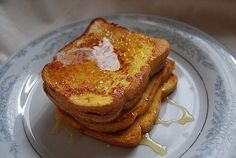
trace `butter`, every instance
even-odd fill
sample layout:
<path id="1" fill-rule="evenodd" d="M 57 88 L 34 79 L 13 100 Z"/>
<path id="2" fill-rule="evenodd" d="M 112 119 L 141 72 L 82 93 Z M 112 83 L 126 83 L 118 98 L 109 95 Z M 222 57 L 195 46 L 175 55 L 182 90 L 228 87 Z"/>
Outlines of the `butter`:
<path id="1" fill-rule="evenodd" d="M 101 69 L 104 70 L 112 71 L 116 71 L 120 69 L 120 63 L 118 59 L 117 54 L 114 52 L 113 47 L 109 40 L 107 38 L 103 38 L 100 42 L 98 46 L 94 46 L 91 54 L 93 55 L 91 57 L 95 59 L 96 61 L 97 66 Z"/>
<path id="2" fill-rule="evenodd" d="M 107 38 L 103 38 L 99 43 L 99 45 L 92 48 L 74 48 L 70 50 L 66 51 L 68 52 L 62 51 L 57 53 L 54 58 L 59 61 L 63 63 L 64 65 L 81 63 L 87 60 L 95 60 L 98 67 L 103 70 L 112 71 L 116 71 L 120 69 L 120 62 L 119 62 L 117 54 L 115 53 L 112 45 L 108 39 Z"/>

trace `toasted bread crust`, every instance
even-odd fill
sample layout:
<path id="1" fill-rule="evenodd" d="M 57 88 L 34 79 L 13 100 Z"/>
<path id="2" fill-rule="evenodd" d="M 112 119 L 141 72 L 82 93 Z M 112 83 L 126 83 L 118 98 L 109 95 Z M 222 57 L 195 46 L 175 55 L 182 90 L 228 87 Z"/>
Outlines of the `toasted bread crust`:
<path id="1" fill-rule="evenodd" d="M 169 78 L 167 82 L 164 83 L 162 90 L 162 100 L 166 100 L 164 99 L 169 96 L 169 95 L 174 91 L 172 90 L 177 88 L 178 78 L 175 74 L 172 74 Z"/>
<path id="2" fill-rule="evenodd" d="M 125 74 L 124 84 L 119 83 L 115 86 L 112 89 L 109 93 L 104 93 L 103 88 L 100 89 L 91 87 L 93 84 L 87 86 L 91 88 L 81 88 L 81 86 L 77 86 L 77 88 L 72 88 L 78 80 L 79 75 L 78 71 L 82 72 L 82 70 L 79 70 L 78 64 L 63 66 L 63 64 L 55 60 L 48 64 L 44 67 L 42 72 L 42 76 L 44 83 L 44 88 L 46 92 L 53 99 L 57 100 L 53 102 L 56 102 L 59 107 L 67 112 L 71 115 L 75 117 L 79 117 L 80 112 L 91 113 L 96 113 L 100 115 L 106 115 L 110 113 L 116 111 L 117 118 L 124 107 L 126 102 L 133 99 L 142 92 L 145 88 L 149 79 L 156 71 L 160 69 L 160 65 L 164 62 L 168 54 L 169 50 L 169 45 L 167 41 L 160 39 L 155 39 L 129 30 L 116 24 L 106 22 L 104 19 L 100 18 L 93 20 L 86 30 L 83 35 L 80 36 L 59 51 L 65 51 L 69 50 L 74 47 L 90 47 L 94 44 L 89 40 L 92 37 L 96 38 L 91 41 L 96 44 L 102 39 L 98 38 L 93 31 L 96 27 L 106 27 L 111 30 L 115 32 L 114 36 L 120 33 L 126 34 L 130 34 L 130 38 L 134 36 L 143 40 L 146 40 L 148 49 L 152 48 L 150 57 L 145 64 L 141 66 L 139 72 L 135 73 L 131 78 L 126 76 L 131 74 L 125 72 L 130 70 L 126 68 L 126 65 L 122 65 L 121 72 Z M 78 97 L 82 96 L 88 92 L 90 92 L 100 97 L 108 97 L 112 101 L 98 104 L 93 104 L 89 103 L 80 104 L 76 102 L 76 99 L 71 99 L 72 95 Z M 92 71 L 95 67 L 97 72 L 102 73 L 101 75 L 105 75 L 105 73 L 99 70 L 91 63 L 89 67 Z M 117 50 L 119 59 L 123 62 L 124 57 L 121 50 Z M 85 43 L 83 43 L 78 46 L 78 41 L 85 40 Z M 113 72 L 106 72 L 106 74 L 113 74 Z M 114 117 L 108 121 L 113 121 L 116 117 Z M 91 79 L 95 81 L 97 80 L 95 77 Z M 122 64 L 130 64 L 129 62 L 127 63 L 121 63 Z M 128 86 L 124 86 L 127 82 Z M 128 48 L 124 47 L 125 51 Z M 100 34 L 100 33 L 99 30 L 97 34 Z M 72 76 L 76 73 L 75 77 Z M 88 98 L 91 100 L 94 98 Z M 75 82 L 72 83 L 73 79 Z M 104 32 L 101 34 L 105 34 Z"/>

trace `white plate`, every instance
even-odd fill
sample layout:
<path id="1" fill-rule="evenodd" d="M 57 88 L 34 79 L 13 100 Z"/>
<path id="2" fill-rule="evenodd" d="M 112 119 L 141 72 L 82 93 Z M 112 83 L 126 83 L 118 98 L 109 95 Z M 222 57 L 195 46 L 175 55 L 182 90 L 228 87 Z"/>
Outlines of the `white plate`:
<path id="1" fill-rule="evenodd" d="M 68 141 L 68 135 L 65 131 L 57 135 L 52 135 L 50 131 L 55 122 L 54 117 L 54 107 L 43 91 L 40 73 L 44 65 L 50 61 L 54 53 L 69 41 L 82 33 L 91 19 L 76 22 L 57 29 L 33 41 L 13 56 L 0 69 L 0 149 L 1 157 L 7 158 L 14 157 L 20 158 L 31 157 L 50 157 L 55 158 L 72 157 L 130 157 L 141 158 L 162 157 L 171 158 L 175 157 L 198 158 L 208 157 L 213 158 L 230 158 L 236 157 L 235 151 L 236 127 L 236 95 L 234 90 L 236 87 L 236 64 L 233 58 L 223 46 L 207 35 L 198 30 L 184 24 L 171 20 L 155 16 L 135 15 L 120 14 L 120 15 L 107 16 L 104 18 L 134 30 L 145 33 L 151 36 L 165 38 L 170 42 L 172 47 L 170 58 L 176 61 L 176 68 L 175 73 L 179 76 L 178 89 L 170 96 L 176 101 L 187 108 L 194 115 L 194 121 L 185 125 L 173 124 L 168 127 L 161 125 L 156 125 L 151 132 L 150 135 L 153 139 L 168 147 L 168 153 L 164 156 L 159 155 L 146 146 L 140 145 L 135 148 L 128 149 L 112 146 L 108 147 L 106 144 L 91 138 L 84 136 L 79 137 L 75 143 L 71 144 Z M 161 108 L 160 117 L 167 119 L 179 117 L 179 112 L 174 108 L 164 103 Z"/>

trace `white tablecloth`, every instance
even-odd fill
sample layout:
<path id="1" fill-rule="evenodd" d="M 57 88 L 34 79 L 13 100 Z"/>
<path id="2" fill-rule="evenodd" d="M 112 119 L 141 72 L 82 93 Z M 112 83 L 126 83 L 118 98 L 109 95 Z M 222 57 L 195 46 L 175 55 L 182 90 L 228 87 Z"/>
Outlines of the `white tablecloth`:
<path id="1" fill-rule="evenodd" d="M 158 15 L 178 20 L 187 23 L 204 31 L 214 37 L 229 49 L 234 57 L 236 57 L 236 1 L 232 0 L 186 0 L 167 0 L 163 1 L 159 0 L 99 0 L 88 0 L 84 1 L 80 0 L 0 0 L 0 64 L 4 62 L 10 56 L 29 42 L 35 38 L 55 28 L 79 19 L 83 19 L 90 16 L 96 16 L 105 15 L 113 13 L 138 13 Z"/>

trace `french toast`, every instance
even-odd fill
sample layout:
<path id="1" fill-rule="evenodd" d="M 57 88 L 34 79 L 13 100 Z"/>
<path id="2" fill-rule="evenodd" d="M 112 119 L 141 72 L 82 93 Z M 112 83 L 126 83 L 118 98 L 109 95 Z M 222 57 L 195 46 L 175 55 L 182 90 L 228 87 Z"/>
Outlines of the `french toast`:
<path id="1" fill-rule="evenodd" d="M 124 113 L 116 119 L 111 122 L 107 123 L 93 123 L 98 120 L 100 121 L 98 122 L 103 122 L 99 120 L 107 120 L 107 116 L 109 117 L 110 114 L 112 115 L 112 113 L 110 113 L 107 115 L 105 115 L 87 114 L 79 113 L 80 115 L 76 117 L 73 118 L 77 119 L 81 124 L 84 124 L 88 126 L 88 128 L 92 128 L 95 130 L 112 130 L 109 132 L 112 132 L 114 130 L 118 130 L 119 128 L 119 126 L 114 126 L 115 121 L 116 122 L 119 124 L 122 124 L 123 128 L 125 128 L 124 124 L 122 122 L 126 122 L 127 125 L 132 122 L 130 118 L 129 121 L 123 119 L 120 118 L 126 118 L 122 115 L 124 115 Z M 153 89 L 147 91 L 151 91 L 150 94 L 153 90 L 155 92 L 158 87 L 161 83 L 167 79 L 172 72 L 175 66 L 173 61 L 167 59 L 165 63 L 164 69 L 155 76 L 157 77 L 154 77 L 159 79 L 155 79 L 155 83 L 156 85 L 154 88 L 151 84 L 148 89 Z M 152 99 L 151 96 L 149 100 L 147 100 L 145 95 L 147 95 L 148 94 L 144 94 L 143 98 L 137 103 L 137 105 L 142 106 L 142 104 L 147 104 L 151 102 Z M 135 107 L 130 111 L 126 110 L 127 112 L 125 113 L 131 113 L 131 111 L 134 112 L 132 111 L 139 108 Z M 58 104 L 58 103 L 54 101 L 57 99 L 50 99 L 55 103 L 53 104 Z M 113 124 L 113 126 L 111 126 L 107 128 L 102 128 L 110 125 Z M 161 79 L 162 77 L 163 79 L 163 80 Z M 48 91 L 46 90 L 45 90 L 46 92 Z M 50 94 L 47 95 L 50 96 Z M 117 129 L 114 128 L 117 127 Z M 135 117 L 137 116 L 132 116 Z"/>
<path id="2" fill-rule="evenodd" d="M 127 111 L 122 112 L 120 116 L 118 118 L 111 122 L 107 123 L 91 123 L 90 121 L 86 121 L 84 120 L 79 117 L 73 118 L 77 121 L 89 129 L 100 132 L 105 132 L 109 133 L 112 132 L 116 132 L 124 129 L 127 128 L 134 123 L 135 119 L 147 111 L 151 103 L 152 103 L 156 92 L 159 88 L 170 76 L 175 66 L 174 62 L 168 59 L 167 59 L 163 70 L 162 70 L 152 78 L 149 82 L 147 87 L 137 105 L 135 106 L 131 109 Z M 172 89 L 166 89 L 165 90 L 165 95 L 169 94 Z M 168 88 L 168 86 L 165 86 L 165 88 Z M 168 81 L 169 82 L 173 80 Z M 173 84 L 178 84 L 176 83 L 175 83 Z"/>
<path id="3" fill-rule="evenodd" d="M 75 119 L 58 108 L 56 112 L 56 118 L 61 121 L 63 122 L 63 123 L 66 127 L 75 129 L 80 133 L 90 136 L 107 143 L 119 146 L 126 147 L 131 147 L 135 146 L 139 144 L 142 138 L 142 135 L 150 131 L 154 124 L 155 124 L 160 108 L 161 98 L 163 98 L 167 96 L 172 92 L 174 91 L 177 85 L 177 76 L 173 74 L 168 78 L 168 79 L 157 91 L 155 95 L 154 99 L 152 103 L 146 112 L 135 120 L 134 124 L 132 124 L 129 128 L 119 132 L 112 133 L 98 132 L 87 128 L 75 120 Z"/>
<path id="4" fill-rule="evenodd" d="M 59 108 L 75 118 L 95 118 L 87 121 L 101 123 L 110 122 L 118 118 L 123 109 L 129 110 L 135 106 L 140 99 L 133 100 L 138 96 L 141 97 L 143 92 L 146 87 L 150 77 L 162 69 L 169 52 L 170 47 L 168 42 L 163 39 L 157 39 L 135 32 L 129 30 L 116 24 L 110 23 L 98 17 L 97 19 L 93 20 L 84 33 L 73 41 L 68 44 L 58 52 L 54 59 L 43 68 L 42 75 L 44 90 L 49 97 Z M 120 68 L 115 71 L 102 70 L 94 60 L 89 60 L 83 57 L 86 56 L 86 51 L 99 46 L 101 42 L 104 38 L 110 41 L 120 63 Z M 82 60 L 74 61 L 65 64 L 59 57 L 63 56 L 63 59 L 67 59 L 65 56 L 72 58 L 74 54 L 78 55 Z"/>

